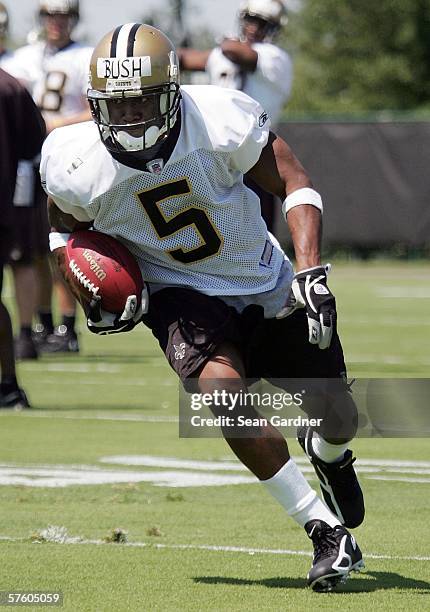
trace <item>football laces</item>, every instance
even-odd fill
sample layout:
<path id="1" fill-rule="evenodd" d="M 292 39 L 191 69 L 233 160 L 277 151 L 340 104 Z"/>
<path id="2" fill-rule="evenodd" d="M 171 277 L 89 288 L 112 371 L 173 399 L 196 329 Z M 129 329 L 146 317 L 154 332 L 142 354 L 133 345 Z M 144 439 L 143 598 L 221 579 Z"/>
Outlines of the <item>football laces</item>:
<path id="1" fill-rule="evenodd" d="M 72 272 L 74 276 L 83 287 L 93 294 L 94 297 L 96 297 L 99 291 L 99 287 L 89 280 L 87 276 L 84 274 L 76 263 L 73 258 L 69 263 L 69 267 Z"/>

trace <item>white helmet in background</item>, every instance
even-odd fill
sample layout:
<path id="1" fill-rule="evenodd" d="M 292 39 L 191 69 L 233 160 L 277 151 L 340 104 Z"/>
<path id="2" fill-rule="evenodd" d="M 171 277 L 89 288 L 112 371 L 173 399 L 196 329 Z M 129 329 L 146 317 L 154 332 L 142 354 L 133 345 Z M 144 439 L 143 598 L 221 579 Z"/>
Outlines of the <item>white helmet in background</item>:
<path id="1" fill-rule="evenodd" d="M 8 12 L 5 5 L 1 2 L 0 3 L 0 39 L 4 39 L 7 37 L 8 33 L 9 25 L 9 21 Z"/>
<path id="2" fill-rule="evenodd" d="M 271 38 L 278 32 L 280 28 L 286 24 L 288 20 L 286 8 L 282 0 L 245 0 L 241 3 L 239 12 L 240 20 L 242 21 L 248 17 L 258 18 L 267 23 L 267 32 L 265 38 Z"/>
<path id="3" fill-rule="evenodd" d="M 79 0 L 40 0 L 39 7 L 39 16 L 42 18 L 46 16 L 56 14 L 60 14 L 67 15 L 71 17 L 73 21 L 73 25 L 76 25 L 79 19 Z"/>

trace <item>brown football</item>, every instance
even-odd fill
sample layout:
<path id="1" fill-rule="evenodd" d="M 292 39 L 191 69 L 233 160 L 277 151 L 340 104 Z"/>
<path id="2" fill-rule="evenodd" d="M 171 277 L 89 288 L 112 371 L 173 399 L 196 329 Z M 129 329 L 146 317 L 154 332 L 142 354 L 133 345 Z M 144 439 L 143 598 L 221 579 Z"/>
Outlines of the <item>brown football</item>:
<path id="1" fill-rule="evenodd" d="M 71 233 L 66 246 L 66 261 L 69 273 L 68 278 L 76 292 L 80 295 L 85 302 L 89 302 L 94 296 L 100 296 L 102 309 L 114 313 L 122 314 L 128 296 L 135 295 L 140 300 L 144 284 L 138 263 L 126 246 L 112 236 L 93 230 L 82 230 Z"/>

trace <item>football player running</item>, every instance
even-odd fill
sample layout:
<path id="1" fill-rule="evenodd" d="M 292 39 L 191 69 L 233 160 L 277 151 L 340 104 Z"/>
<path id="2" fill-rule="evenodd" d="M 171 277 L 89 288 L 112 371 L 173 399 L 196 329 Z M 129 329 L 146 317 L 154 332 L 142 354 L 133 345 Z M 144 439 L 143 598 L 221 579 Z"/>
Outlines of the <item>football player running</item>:
<path id="1" fill-rule="evenodd" d="M 91 116 L 86 96 L 88 80 L 88 66 L 93 48 L 72 40 L 72 32 L 79 19 L 79 0 L 40 0 L 38 16 L 42 35 L 41 40 L 18 49 L 3 65 L 4 69 L 21 81 L 28 88 L 44 117 L 48 133 L 58 127 L 89 120 Z M 29 299 L 29 278 L 25 278 L 21 290 L 25 296 L 22 307 L 30 310 L 25 319 L 30 321 L 21 332 L 16 344 L 17 357 L 24 358 L 36 358 L 38 350 L 49 352 L 78 352 L 78 341 L 75 329 L 75 301 L 61 281 L 56 283 L 62 322 L 54 331 L 51 307 L 52 287 L 51 273 L 47 256 L 49 252 L 48 241 L 49 228 L 46 217 L 46 196 L 36 184 L 35 202 L 36 206 L 23 211 L 23 256 L 28 264 L 36 261 L 38 273 L 37 277 L 38 287 L 33 288 L 33 300 Z M 31 337 L 31 319 L 36 307 L 35 302 L 39 304 L 39 323 L 36 327 L 37 332 Z M 17 278 L 17 295 L 20 295 L 20 284 Z"/>
<path id="2" fill-rule="evenodd" d="M 204 394 L 220 390 L 236 393 L 246 390 L 246 378 L 303 378 L 330 379 L 336 382 L 337 405 L 328 404 L 327 415 L 335 411 L 341 434 L 331 436 L 323 423 L 317 431 L 306 429 L 300 433 L 301 443 L 316 469 L 325 503 L 315 494 L 291 457 L 284 437 L 272 425 L 261 426 L 258 436 L 241 438 L 222 433 L 235 454 L 256 476 L 314 542 L 314 557 L 307 583 L 316 590 L 329 590 L 363 565 L 361 551 L 347 528 L 359 525 L 364 517 L 363 497 L 352 464 L 348 443 L 354 434 L 355 407 L 345 382 L 345 365 L 336 327 L 336 303 L 327 285 L 327 272 L 320 260 L 320 243 L 322 203 L 308 176 L 286 143 L 269 130 L 269 120 L 259 104 L 242 92 L 210 86 L 179 86 L 179 64 L 173 45 L 163 33 L 151 26 L 133 23 L 117 27 L 100 41 L 91 57 L 89 99 L 94 121 L 57 129 L 47 138 L 42 152 L 41 177 L 46 190 L 52 231 L 50 238 L 51 248 L 66 279 L 65 248 L 69 233 L 77 228 L 91 227 L 122 240 L 138 260 L 151 294 L 146 313 L 128 314 L 126 318 L 102 311 L 98 299 L 85 306 L 89 331 L 100 334 L 128 331 L 142 320 L 152 330 L 173 369 L 184 384 L 192 380 Z M 294 275 L 290 262 L 261 219 L 258 197 L 242 183 L 245 173 L 281 199 L 294 244 L 298 272 Z M 257 417 L 257 412 L 250 407 L 246 416 Z"/>
<path id="3" fill-rule="evenodd" d="M 194 71 L 207 71 L 211 84 L 228 88 L 241 90 L 259 102 L 268 114 L 273 126 L 278 122 L 283 107 L 290 96 L 292 85 L 292 62 L 288 53 L 273 43 L 275 38 L 287 20 L 285 5 L 281 0 L 245 0 L 241 2 L 239 13 L 239 22 L 240 34 L 239 38 L 224 37 L 220 45 L 211 50 L 200 50 L 188 48 L 177 49 L 182 69 Z"/>

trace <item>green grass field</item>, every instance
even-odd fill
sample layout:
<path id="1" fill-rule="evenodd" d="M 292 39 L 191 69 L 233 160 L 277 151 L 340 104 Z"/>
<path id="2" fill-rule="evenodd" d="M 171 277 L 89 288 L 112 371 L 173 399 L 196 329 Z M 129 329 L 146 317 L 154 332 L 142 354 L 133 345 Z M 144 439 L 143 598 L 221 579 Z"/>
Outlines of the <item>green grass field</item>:
<path id="1" fill-rule="evenodd" d="M 315 594 L 304 586 L 311 559 L 311 545 L 305 535 L 234 458 L 221 439 L 179 439 L 177 422 L 178 384 L 149 332 L 142 328 L 115 338 L 97 338 L 86 332 L 82 323 L 80 356 L 52 356 L 18 365 L 20 377 L 34 408 L 22 413 L 0 412 L 0 591 L 63 591 L 65 611 L 211 610 L 430 610 L 430 443 L 428 439 L 355 439 L 353 446 L 367 503 L 367 520 L 354 532 L 365 556 L 366 572 L 352 577 L 333 594 Z M 430 366 L 430 265 L 423 263 L 335 264 L 329 283 L 337 297 L 341 333 L 351 377 L 428 377 Z M 315 487 L 316 480 L 296 441 L 291 439 L 291 450 Z M 127 534 L 127 542 L 113 542 L 116 528 Z"/>

